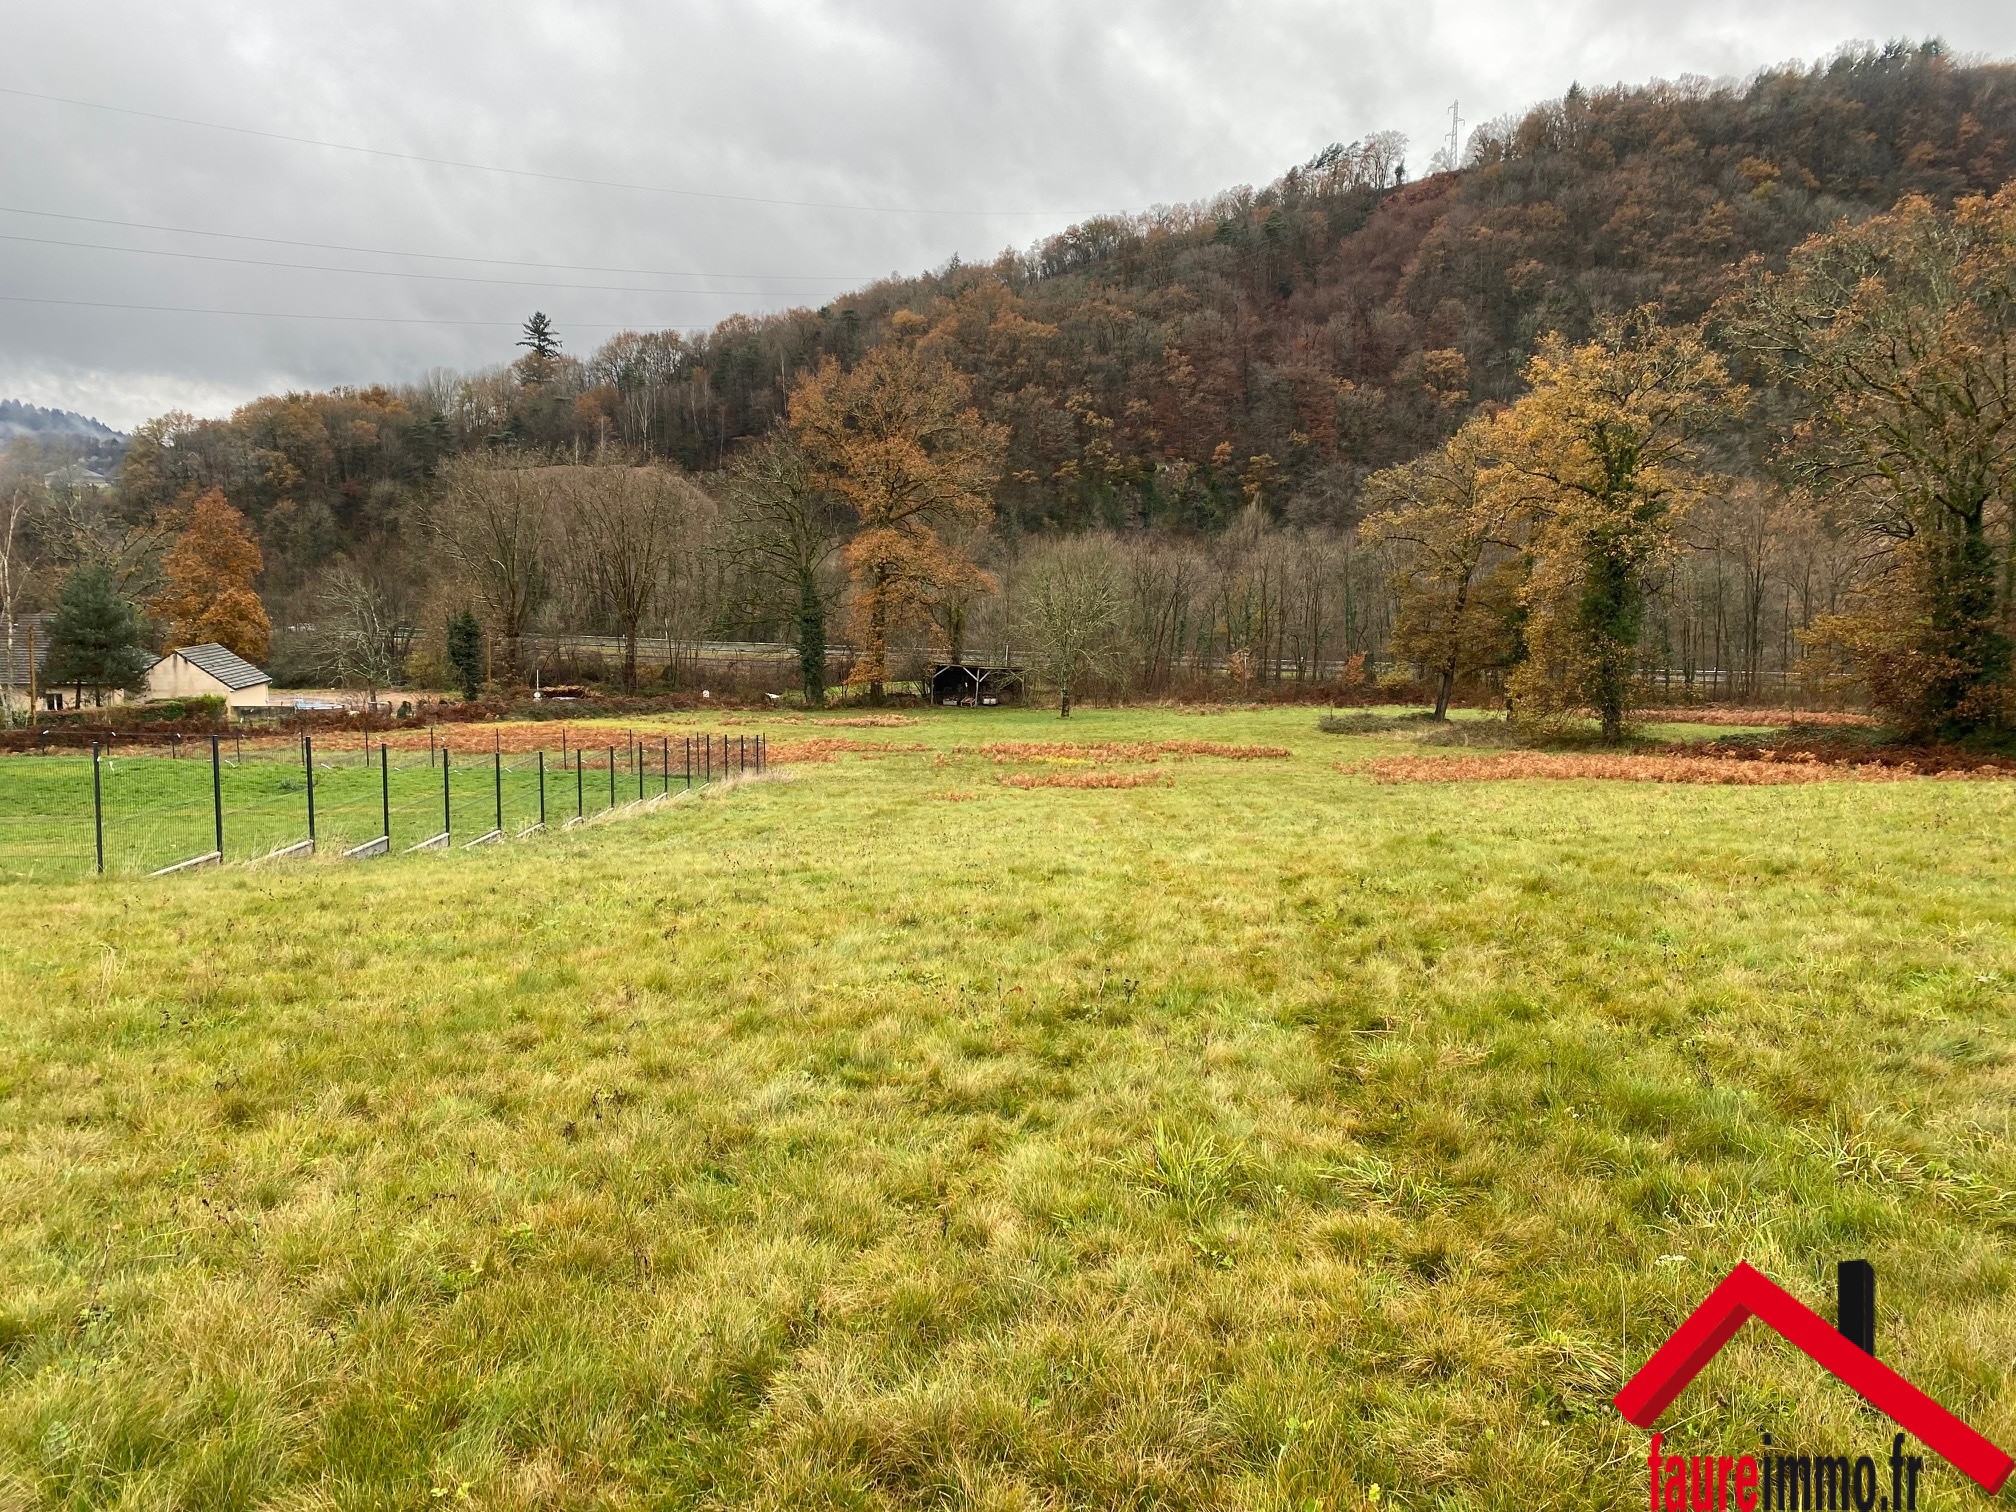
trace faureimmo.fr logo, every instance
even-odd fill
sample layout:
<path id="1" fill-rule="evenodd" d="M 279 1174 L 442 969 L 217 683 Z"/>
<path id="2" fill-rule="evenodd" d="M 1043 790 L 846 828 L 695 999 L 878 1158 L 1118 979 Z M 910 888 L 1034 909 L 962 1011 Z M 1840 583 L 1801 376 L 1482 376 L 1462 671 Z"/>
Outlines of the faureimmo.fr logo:
<path id="1" fill-rule="evenodd" d="M 1663 1411 L 1750 1318 L 1756 1317 L 1992 1496 L 2004 1485 L 2016 1460 L 1874 1356 L 1874 1273 L 1863 1260 L 1840 1265 L 1838 1328 L 1746 1263 L 1739 1263 L 1613 1398 L 1625 1419 L 1649 1430 Z M 1806 1512 L 1811 1509 L 1863 1512 L 1915 1512 L 1923 1458 L 1905 1453 L 1905 1434 L 1895 1434 L 1884 1456 L 1776 1452 L 1767 1434 L 1758 1453 L 1739 1456 L 1667 1456 L 1662 1435 L 1654 1433 L 1647 1462 L 1649 1512 Z"/>

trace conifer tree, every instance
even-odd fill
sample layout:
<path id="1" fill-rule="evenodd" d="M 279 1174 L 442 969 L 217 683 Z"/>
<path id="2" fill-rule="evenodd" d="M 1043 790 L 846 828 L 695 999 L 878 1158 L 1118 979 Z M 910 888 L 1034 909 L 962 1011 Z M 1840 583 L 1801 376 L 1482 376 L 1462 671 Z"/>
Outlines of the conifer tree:
<path id="1" fill-rule="evenodd" d="M 450 663 L 459 674 L 464 698 L 473 701 L 478 697 L 483 680 L 483 646 L 481 626 L 473 612 L 466 608 L 449 621 L 447 632 L 447 655 Z"/>
<path id="2" fill-rule="evenodd" d="M 143 646 L 144 625 L 134 605 L 116 592 L 110 569 L 100 564 L 80 566 L 65 579 L 51 630 L 44 675 L 51 686 L 68 685 L 92 690 L 95 703 L 102 704 L 107 691 L 142 692 L 153 659 Z"/>

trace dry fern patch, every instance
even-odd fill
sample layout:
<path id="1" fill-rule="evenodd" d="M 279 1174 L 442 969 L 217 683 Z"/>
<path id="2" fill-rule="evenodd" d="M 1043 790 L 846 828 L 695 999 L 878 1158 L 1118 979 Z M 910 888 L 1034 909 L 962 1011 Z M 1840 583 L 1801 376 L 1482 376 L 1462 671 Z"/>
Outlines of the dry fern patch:
<path id="1" fill-rule="evenodd" d="M 1921 778 L 1974 781 L 2016 777 L 2008 768 L 1984 763 L 1972 768 L 1949 767 L 1925 773 L 1912 764 L 1826 762 L 1807 756 L 1781 760 L 1664 754 L 1510 752 L 1499 754 L 1453 757 L 1381 757 L 1333 764 L 1341 774 L 1367 776 L 1377 782 L 1480 782 L 1526 780 L 1592 780 L 1744 786 L 1781 786 L 1833 781 L 1894 782 Z"/>
<path id="2" fill-rule="evenodd" d="M 1159 774 L 1091 771 L 1071 773 L 1012 773 L 999 779 L 1003 785 L 1025 790 L 1043 788 L 1080 789 L 1118 789 L 1169 785 L 1172 779 Z"/>

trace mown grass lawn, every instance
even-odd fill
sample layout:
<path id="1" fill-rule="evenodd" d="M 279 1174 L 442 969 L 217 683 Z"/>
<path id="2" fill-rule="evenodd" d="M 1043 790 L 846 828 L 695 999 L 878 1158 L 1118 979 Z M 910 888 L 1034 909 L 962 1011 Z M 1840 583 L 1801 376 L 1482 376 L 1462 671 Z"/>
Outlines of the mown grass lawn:
<path id="1" fill-rule="evenodd" d="M 1999 1442 L 2016 1440 L 2011 984 L 2016 984 L 2016 788 L 1999 782 L 1700 787 L 1554 782 L 1377 785 L 1332 767 L 1393 742 L 1316 733 L 1314 712 L 1087 712 L 1070 721 L 991 710 L 826 733 L 927 750 L 849 754 L 629 820 L 476 852 L 0 890 L 0 1507 L 1366 1507 L 1539 1507 L 1644 1505 L 1644 1443 L 1607 1398 L 1730 1265 L 1747 1258 L 1831 1315 L 1832 1263 L 1865 1254 L 1878 1268 L 1881 1355 Z M 1668 1413 L 1675 1452 L 1752 1452 L 1760 1436 L 1884 1454 L 1889 1429 L 1754 1324 Z M 1217 740 L 1290 747 L 1288 759 L 1173 758 L 1116 768 L 1169 780 L 1125 789 L 1009 788 L 1000 776 L 1076 769 L 957 750 L 998 739 Z M 1964 1494 L 1938 1467 L 1930 1506 Z"/>

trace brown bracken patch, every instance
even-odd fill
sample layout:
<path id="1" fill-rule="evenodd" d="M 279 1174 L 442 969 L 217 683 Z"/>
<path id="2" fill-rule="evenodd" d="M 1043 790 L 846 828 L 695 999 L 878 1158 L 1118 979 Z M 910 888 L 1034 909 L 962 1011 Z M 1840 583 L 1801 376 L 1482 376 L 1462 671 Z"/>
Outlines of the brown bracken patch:
<path id="1" fill-rule="evenodd" d="M 1024 790 L 1040 788 L 1091 789 L 1108 789 L 1171 785 L 1171 779 L 1155 774 L 1090 771 L 1084 772 L 1046 774 L 1012 773 L 999 779 L 1005 785 Z"/>
<path id="2" fill-rule="evenodd" d="M 1730 785 L 1789 785 L 1828 781 L 1892 781 L 1931 776 L 1955 781 L 2016 776 L 2005 767 L 1988 763 L 1924 770 L 1909 761 L 1892 764 L 1828 762 L 1810 756 L 1774 759 L 1665 754 L 1563 754 L 1518 752 L 1460 757 L 1397 757 L 1336 764 L 1337 771 L 1386 783 L 1585 779 Z"/>
<path id="3" fill-rule="evenodd" d="M 1630 716 L 1633 722 L 1641 724 L 1676 723 L 1730 727 L 1758 726 L 1779 727 L 1790 725 L 1833 728 L 1850 727 L 1874 728 L 1880 721 L 1867 714 L 1839 711 L 1802 711 L 1782 709 L 1660 707 L 1634 710 Z"/>
<path id="4" fill-rule="evenodd" d="M 957 754 L 987 756 L 999 764 L 1021 761 L 1076 761 L 1100 764 L 1123 762 L 1155 762 L 1165 755 L 1179 757 L 1209 757 L 1234 760 L 1277 759 L 1291 755 L 1285 747 L 1241 746 L 1202 740 L 1166 740 L 1145 742 L 999 741 L 972 747 L 955 748 Z"/>

